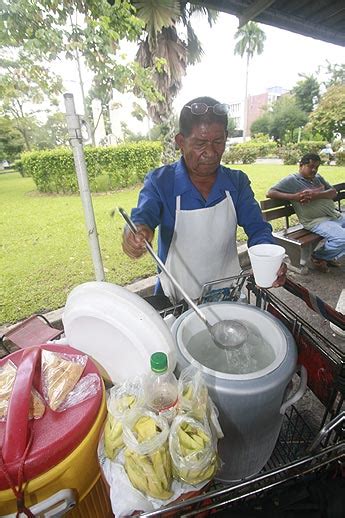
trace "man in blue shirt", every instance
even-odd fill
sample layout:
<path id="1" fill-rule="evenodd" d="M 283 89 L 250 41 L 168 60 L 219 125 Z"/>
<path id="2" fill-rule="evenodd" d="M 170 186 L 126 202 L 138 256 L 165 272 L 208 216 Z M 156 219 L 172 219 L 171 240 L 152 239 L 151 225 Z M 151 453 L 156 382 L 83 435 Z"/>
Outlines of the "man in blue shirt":
<path id="1" fill-rule="evenodd" d="M 123 250 L 132 258 L 141 257 L 146 250 L 143 238 L 151 243 L 155 228 L 159 226 L 158 254 L 168 269 L 193 299 L 200 297 L 202 285 L 207 282 L 239 274 L 240 270 L 236 242 L 237 225 L 243 227 L 248 237 L 248 246 L 264 243 L 273 243 L 271 227 L 263 218 L 258 204 L 255 200 L 247 175 L 241 171 L 229 169 L 220 165 L 227 138 L 228 107 L 209 97 L 201 97 L 192 100 L 183 107 L 179 121 L 179 133 L 174 137 L 182 155 L 180 160 L 152 171 L 146 177 L 139 198 L 137 208 L 132 210 L 132 218 L 140 233 L 134 236 L 126 227 L 123 237 Z M 162 271 L 160 281 L 156 288 L 156 294 L 162 291 L 174 303 L 182 297 Z M 273 285 L 282 285 L 285 279 L 285 264 L 278 273 L 278 278 Z"/>

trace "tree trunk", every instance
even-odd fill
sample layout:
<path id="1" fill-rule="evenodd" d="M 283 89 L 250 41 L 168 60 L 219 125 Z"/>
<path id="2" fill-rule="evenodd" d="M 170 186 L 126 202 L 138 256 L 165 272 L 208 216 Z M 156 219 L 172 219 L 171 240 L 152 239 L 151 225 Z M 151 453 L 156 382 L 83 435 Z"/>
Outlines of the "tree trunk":
<path id="1" fill-rule="evenodd" d="M 247 129 L 248 123 L 248 81 L 249 61 L 249 54 L 247 53 L 246 71 L 245 88 L 244 106 L 243 125 L 243 143 L 244 141 L 245 143 L 247 134 L 248 128 Z"/>
<path id="2" fill-rule="evenodd" d="M 163 122 L 162 126 L 163 140 L 163 153 L 162 160 L 164 164 L 168 164 L 176 161 L 175 136 L 175 131 L 174 120 L 172 114 L 171 116 L 167 115 Z"/>
<path id="3" fill-rule="evenodd" d="M 26 128 L 18 128 L 18 129 L 22 135 L 24 139 L 27 150 L 27 151 L 31 151 L 31 147 L 29 139 Z"/>

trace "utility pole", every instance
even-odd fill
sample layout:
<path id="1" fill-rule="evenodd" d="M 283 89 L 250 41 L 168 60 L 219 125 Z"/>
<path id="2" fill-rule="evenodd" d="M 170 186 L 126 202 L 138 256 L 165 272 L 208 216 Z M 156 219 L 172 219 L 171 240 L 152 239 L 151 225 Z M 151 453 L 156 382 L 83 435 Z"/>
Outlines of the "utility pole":
<path id="1" fill-rule="evenodd" d="M 80 118 L 76 113 L 73 94 L 69 93 L 65 93 L 64 98 L 66 113 L 66 118 L 70 143 L 73 151 L 75 167 L 78 181 L 79 189 L 84 211 L 85 222 L 87 231 L 95 275 L 97 281 L 105 281 L 104 271 L 100 249 L 90 190 L 89 185 L 83 146 L 83 142 L 81 129 Z"/>

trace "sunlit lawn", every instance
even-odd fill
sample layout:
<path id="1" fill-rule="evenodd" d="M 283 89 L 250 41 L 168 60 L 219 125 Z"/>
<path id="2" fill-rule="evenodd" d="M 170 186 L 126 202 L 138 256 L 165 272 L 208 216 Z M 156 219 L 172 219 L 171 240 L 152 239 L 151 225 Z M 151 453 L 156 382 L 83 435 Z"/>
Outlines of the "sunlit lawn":
<path id="1" fill-rule="evenodd" d="M 73 287 L 81 283 L 94 279 L 94 274 L 85 227 L 81 201 L 78 195 L 63 196 L 38 194 L 32 178 L 23 178 L 17 173 L 0 174 L 0 216 L 1 268 L 3 291 L 1 298 L 0 324 L 17 321 L 36 312 L 54 310 L 64 305 L 67 295 Z M 123 206 L 128 212 L 136 204 L 139 185 L 135 188 L 111 193 L 93 195 L 93 202 L 105 272 L 107 281 L 123 285 L 137 279 L 147 277 L 156 271 L 151 258 L 146 257 L 138 261 L 132 261 L 121 250 L 121 238 L 123 222 L 118 213 L 114 219 L 109 216 L 115 206 Z M 266 164 L 253 164 L 240 167 L 249 175 L 257 200 L 263 199 L 268 188 L 283 176 L 296 170 L 296 166 L 286 166 Z M 320 172 L 331 183 L 339 183 L 345 179 L 345 167 L 322 167 Z M 238 236 L 239 240 L 245 240 L 245 235 L 240 231 Z"/>

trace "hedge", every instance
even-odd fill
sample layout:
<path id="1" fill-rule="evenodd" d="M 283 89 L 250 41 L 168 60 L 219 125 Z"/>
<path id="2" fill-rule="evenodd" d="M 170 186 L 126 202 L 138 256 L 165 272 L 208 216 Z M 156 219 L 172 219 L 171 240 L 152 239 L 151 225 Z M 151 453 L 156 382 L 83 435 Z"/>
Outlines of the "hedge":
<path id="1" fill-rule="evenodd" d="M 288 143 L 279 147 L 276 142 L 261 142 L 250 141 L 245 143 L 231 145 L 225 152 L 223 156 L 223 163 L 231 164 L 234 163 L 240 163 L 247 164 L 255 162 L 256 159 L 265 157 L 269 155 L 276 155 L 283 159 L 284 164 L 297 164 L 300 158 L 307 153 L 316 153 L 318 154 L 325 144 L 324 142 L 316 141 L 302 141 L 298 143 Z"/>
<path id="2" fill-rule="evenodd" d="M 325 143 L 320 141 L 301 141 L 298 143 L 289 143 L 279 148 L 279 157 L 283 159 L 285 165 L 293 165 L 298 163 L 302 156 L 308 153 L 312 153 L 319 154 L 321 149 L 325 146 Z"/>
<path id="3" fill-rule="evenodd" d="M 91 191 L 97 187 L 97 180 L 102 176 L 107 175 L 109 182 L 109 188 L 113 189 L 126 187 L 142 181 L 147 172 L 161 164 L 162 145 L 158 142 L 143 141 L 136 143 L 124 144 L 108 147 L 84 147 L 85 158 Z M 60 193 L 77 192 L 78 188 L 77 176 L 75 171 L 72 150 L 65 148 L 59 148 L 54 150 L 34 151 L 25 153 L 21 155 L 23 171 L 25 176 L 32 176 L 38 190 L 42 192 Z"/>
<path id="4" fill-rule="evenodd" d="M 260 158 L 277 153 L 277 144 L 274 142 L 252 142 L 251 141 L 241 144 L 235 144 L 230 146 L 225 152 L 223 156 L 223 163 L 236 163 L 240 162 L 246 164 L 253 163 L 258 158 Z"/>

